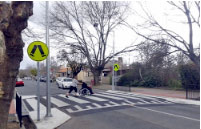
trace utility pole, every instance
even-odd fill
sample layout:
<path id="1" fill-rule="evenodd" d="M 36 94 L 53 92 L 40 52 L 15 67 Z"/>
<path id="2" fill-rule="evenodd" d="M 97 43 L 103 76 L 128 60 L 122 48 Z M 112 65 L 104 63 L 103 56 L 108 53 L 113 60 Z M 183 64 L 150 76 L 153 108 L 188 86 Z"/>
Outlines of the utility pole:
<path id="1" fill-rule="evenodd" d="M 112 90 L 115 90 L 115 83 L 114 85 L 115 81 L 115 75 L 114 66 L 115 62 L 114 58 L 115 48 L 115 39 L 114 41 L 115 37 L 115 32 L 113 30 L 113 64 L 112 68 L 113 66 L 112 73 Z"/>
<path id="2" fill-rule="evenodd" d="M 37 121 L 40 121 L 40 69 L 39 62 L 37 62 Z"/>
<path id="3" fill-rule="evenodd" d="M 50 66 L 49 68 L 50 56 L 49 41 L 49 18 L 48 13 L 49 3 L 50 2 L 46 1 L 46 43 L 49 50 L 49 54 L 46 61 L 46 68 L 47 74 L 46 89 L 46 98 L 47 102 L 46 113 L 46 117 L 50 117 L 52 116 L 51 113 L 51 105 L 50 101 L 51 103 L 50 96 Z"/>

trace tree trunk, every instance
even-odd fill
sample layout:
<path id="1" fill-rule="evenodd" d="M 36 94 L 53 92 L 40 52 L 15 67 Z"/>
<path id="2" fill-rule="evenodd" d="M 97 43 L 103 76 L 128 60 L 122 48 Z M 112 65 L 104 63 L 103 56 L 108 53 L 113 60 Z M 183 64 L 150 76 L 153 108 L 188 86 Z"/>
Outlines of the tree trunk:
<path id="1" fill-rule="evenodd" d="M 94 81 L 94 85 L 99 85 L 100 84 L 99 80 L 100 72 L 99 71 L 95 71 L 94 73 L 93 71 Z"/>
<path id="2" fill-rule="evenodd" d="M 200 57 L 195 55 L 194 53 L 190 53 L 189 57 L 192 62 L 196 65 L 196 68 L 199 72 L 200 70 Z"/>
<path id="3" fill-rule="evenodd" d="M 23 58 L 23 50 L 24 44 L 22 40 L 21 33 L 21 31 L 27 27 L 27 21 L 29 17 L 33 14 L 33 2 L 14 2 L 10 3 L 0 2 L 0 106 L 0 129 L 7 129 L 7 125 L 9 109 L 11 101 L 13 97 L 14 93 L 16 78 L 18 74 L 19 70 L 20 64 Z"/>
<path id="4" fill-rule="evenodd" d="M 142 81 L 144 81 L 141 71 L 141 68 L 139 68 L 139 74 Z"/>

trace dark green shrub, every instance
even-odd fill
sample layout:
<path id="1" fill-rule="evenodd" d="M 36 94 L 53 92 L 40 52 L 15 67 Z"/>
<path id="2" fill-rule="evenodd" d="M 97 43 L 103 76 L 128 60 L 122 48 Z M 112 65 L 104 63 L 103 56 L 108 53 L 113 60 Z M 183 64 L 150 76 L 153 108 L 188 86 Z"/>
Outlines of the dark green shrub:
<path id="1" fill-rule="evenodd" d="M 118 86 L 123 86 L 130 85 L 131 79 L 132 81 L 130 73 L 127 73 L 121 77 L 117 83 Z"/>
<path id="2" fill-rule="evenodd" d="M 117 83 L 117 85 L 121 85 L 123 86 L 128 85 L 133 86 L 137 86 L 152 87 L 161 86 L 161 79 L 158 74 L 155 73 L 157 72 L 151 71 L 145 71 L 144 75 L 143 76 L 143 80 L 141 80 L 138 74 L 139 74 L 139 73 L 133 70 L 134 71 L 129 71 L 131 72 L 127 73 L 121 77 Z"/>
<path id="3" fill-rule="evenodd" d="M 140 81 L 139 80 L 135 80 L 131 82 L 130 85 L 135 87 L 140 86 Z"/>
<path id="4" fill-rule="evenodd" d="M 149 87 L 154 87 L 161 86 L 161 82 L 160 78 L 156 77 L 158 76 L 153 75 L 149 75 L 150 76 L 146 76 L 144 79 L 144 81 L 141 81 L 140 85 L 142 86 Z"/>
<path id="5" fill-rule="evenodd" d="M 142 79 L 139 83 L 138 82 L 139 86 L 148 87 L 156 87 L 161 86 L 161 78 L 155 70 L 148 70 L 146 72 L 145 70 L 143 77 L 143 81 Z"/>
<path id="6" fill-rule="evenodd" d="M 183 87 L 186 88 L 188 87 L 190 89 L 200 89 L 200 73 L 199 71 L 194 64 L 187 64 L 185 65 L 181 65 L 179 68 L 180 75 L 182 84 Z"/>
<path id="7" fill-rule="evenodd" d="M 173 89 L 182 89 L 182 87 L 183 89 L 182 84 L 180 80 L 172 79 L 168 81 L 168 87 L 172 88 Z"/>

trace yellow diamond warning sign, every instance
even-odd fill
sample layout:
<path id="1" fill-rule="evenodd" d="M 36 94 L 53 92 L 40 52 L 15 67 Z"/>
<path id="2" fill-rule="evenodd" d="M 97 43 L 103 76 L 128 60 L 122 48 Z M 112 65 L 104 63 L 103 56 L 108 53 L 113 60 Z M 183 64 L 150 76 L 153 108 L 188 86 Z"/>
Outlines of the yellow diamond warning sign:
<path id="1" fill-rule="evenodd" d="M 118 71 L 119 69 L 119 65 L 118 64 L 114 64 L 114 71 Z"/>
<path id="2" fill-rule="evenodd" d="M 49 51 L 47 45 L 40 41 L 35 41 L 33 42 L 28 46 L 27 51 L 28 55 L 32 60 L 37 61 L 41 61 L 46 59 L 49 53 Z"/>

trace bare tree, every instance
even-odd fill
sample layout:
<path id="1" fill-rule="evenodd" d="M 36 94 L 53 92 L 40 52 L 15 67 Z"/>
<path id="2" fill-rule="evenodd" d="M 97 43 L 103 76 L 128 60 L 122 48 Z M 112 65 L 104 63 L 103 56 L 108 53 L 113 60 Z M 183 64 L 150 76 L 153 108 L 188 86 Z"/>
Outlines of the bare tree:
<path id="1" fill-rule="evenodd" d="M 117 55 L 121 53 L 127 52 L 133 50 L 134 47 L 129 46 L 121 49 L 123 50 L 117 52 L 114 54 L 111 53 L 108 48 L 108 39 L 112 32 L 117 27 L 122 24 L 122 22 L 126 19 L 126 15 L 128 4 L 124 2 L 109 2 L 105 1 L 99 2 L 89 2 L 55 2 L 53 11 L 51 13 L 51 19 L 50 23 L 51 25 L 51 29 L 54 33 L 53 34 L 54 38 L 59 42 L 59 44 L 62 48 L 70 46 L 79 51 L 86 56 L 88 63 L 89 67 L 94 75 L 95 84 L 98 84 L 98 79 L 104 67 L 112 57 Z M 106 53 L 110 53 L 107 55 Z"/>
<path id="2" fill-rule="evenodd" d="M 154 68 L 161 67 L 159 68 L 163 67 L 163 63 L 165 60 L 165 56 L 169 55 L 170 53 L 171 55 L 170 48 L 167 44 L 167 43 L 160 44 L 156 44 L 152 41 L 146 41 L 144 42 L 139 44 L 138 46 L 140 55 L 144 64 L 149 68 Z M 160 42 L 166 42 L 161 40 Z"/>
<path id="3" fill-rule="evenodd" d="M 147 40 L 152 41 L 159 44 L 164 44 L 164 43 L 168 45 L 172 48 L 174 48 L 174 51 L 179 51 L 186 55 L 191 61 L 195 63 L 198 69 L 200 68 L 200 46 L 196 47 L 195 44 L 201 44 L 196 42 L 198 41 L 192 40 L 195 38 L 194 33 L 200 33 L 196 31 L 195 28 L 199 28 L 200 30 L 200 20 L 199 22 L 200 16 L 200 1 L 187 1 L 189 2 L 183 1 L 179 1 L 181 2 L 168 2 L 168 4 L 179 12 L 183 17 L 182 23 L 180 20 L 180 24 L 186 25 L 188 28 L 188 37 L 186 41 L 186 37 L 183 36 L 172 29 L 169 29 L 163 25 L 156 19 L 155 19 L 153 15 L 148 12 L 143 6 L 141 6 L 143 9 L 146 15 L 146 20 L 144 24 L 138 25 L 136 27 L 132 25 L 126 24 L 127 25 L 133 30 L 134 30 L 136 34 L 146 39 Z M 160 38 L 165 40 L 167 42 L 161 42 L 161 40 L 156 40 Z M 146 34 L 142 32 L 142 30 L 146 30 Z M 149 34 L 147 34 L 147 31 L 149 31 Z"/>
<path id="4" fill-rule="evenodd" d="M 62 61 L 67 62 L 67 65 L 72 69 L 73 77 L 77 76 L 77 75 L 83 68 L 86 64 L 85 62 L 85 58 L 83 54 L 78 51 L 76 51 L 76 50 L 72 48 L 70 51 L 71 52 L 68 52 L 64 49 L 63 49 L 60 51 L 59 52 L 57 56 L 57 58 L 58 60 L 64 62 Z"/>
<path id="5" fill-rule="evenodd" d="M 14 2 L 8 3 L 4 2 L 0 2 L 0 106 L 0 129 L 7 129 L 7 125 L 9 109 L 12 98 L 13 98 L 16 80 L 16 77 L 19 71 L 20 63 L 22 61 L 23 55 L 23 50 L 24 44 L 22 40 L 21 34 L 22 30 L 26 28 L 27 26 L 27 21 L 29 17 L 33 14 L 33 2 Z"/>
<path id="6" fill-rule="evenodd" d="M 22 31 L 23 39 L 23 40 L 27 41 L 25 40 L 30 41 L 27 39 L 31 39 L 29 38 L 33 39 L 38 40 L 42 38 L 43 36 L 44 38 L 44 34 L 41 33 L 39 34 L 35 32 L 34 33 L 34 29 L 30 27 L 28 27 Z"/>

